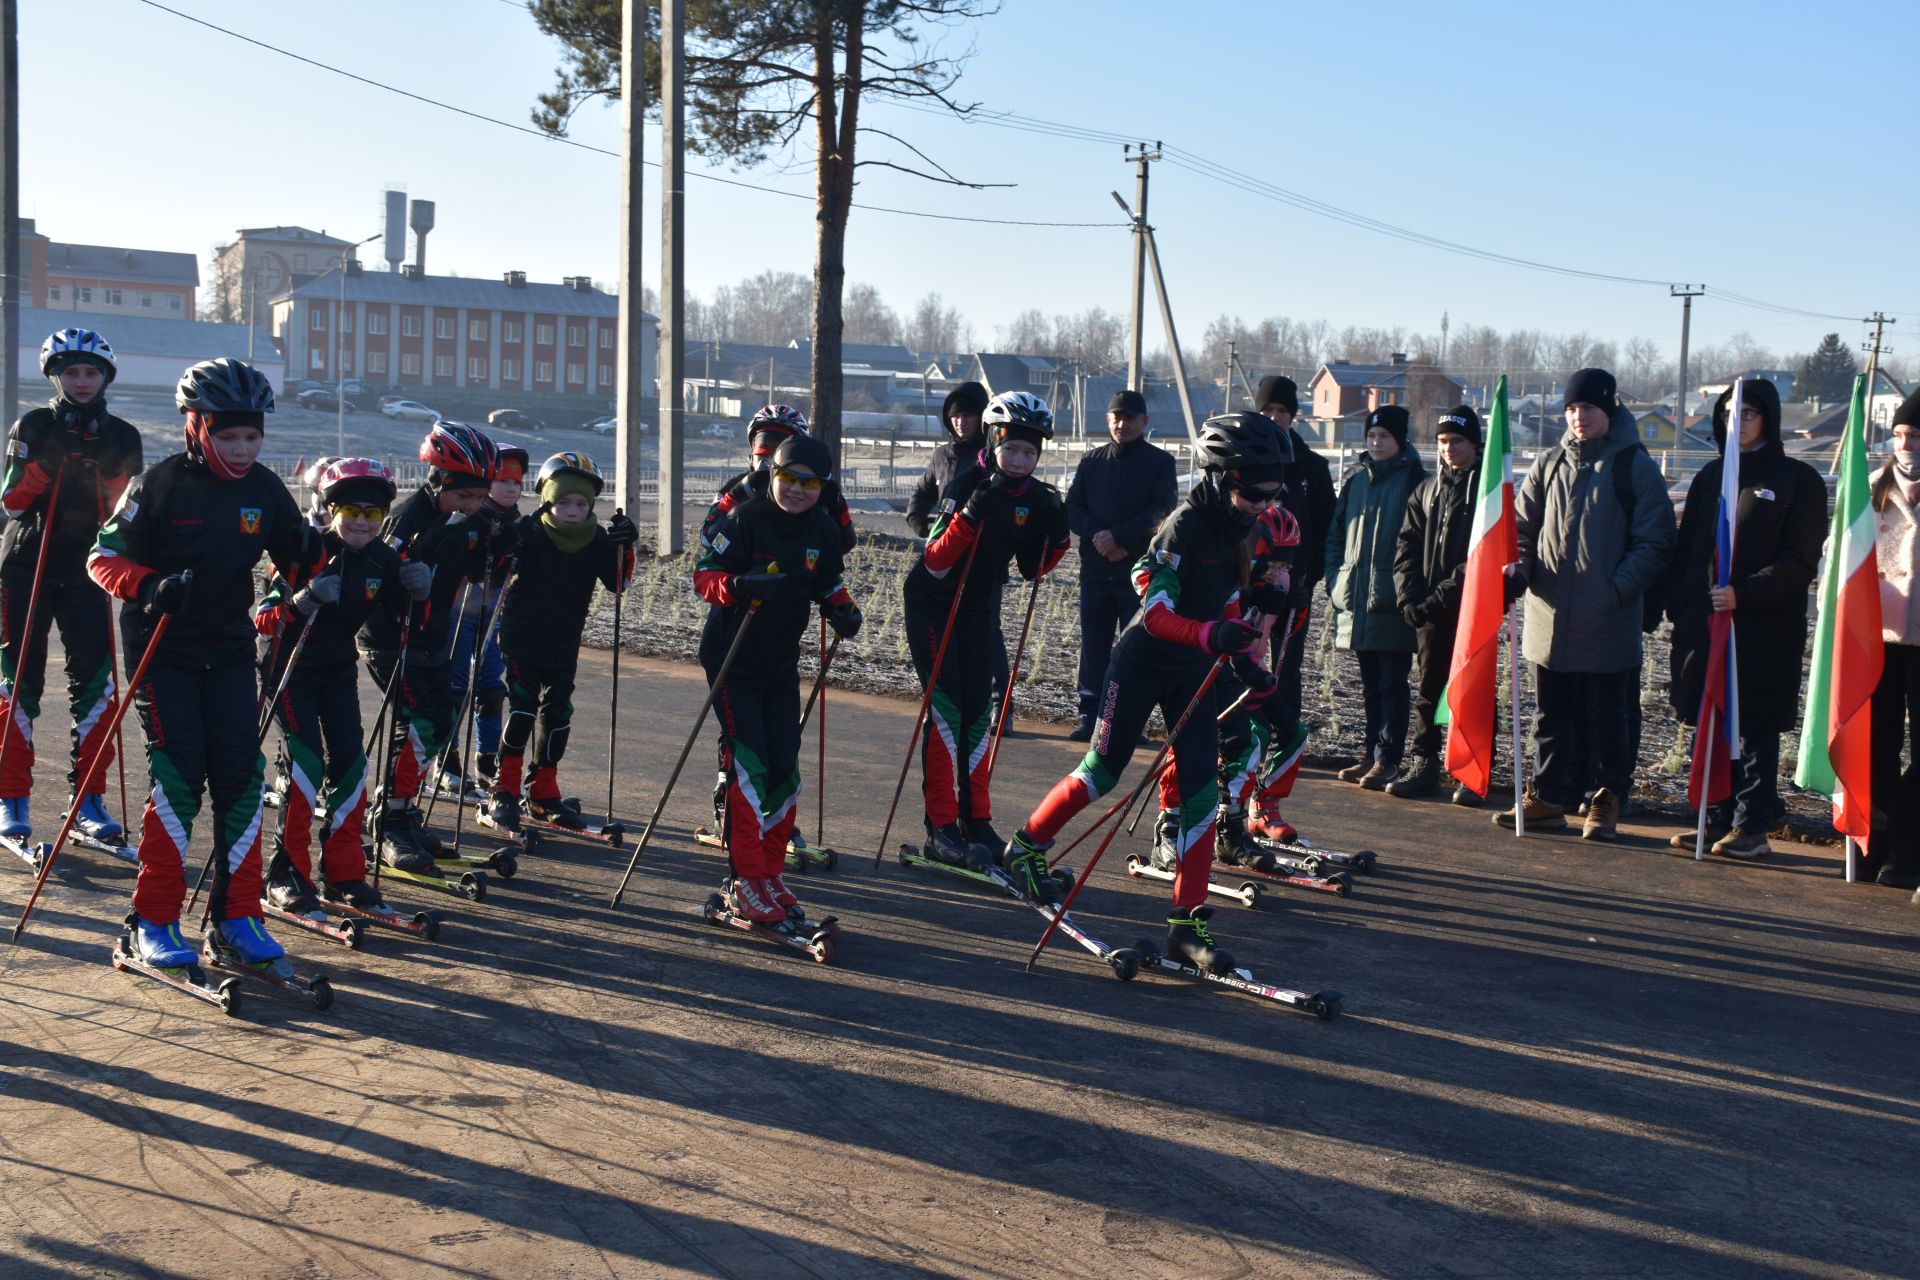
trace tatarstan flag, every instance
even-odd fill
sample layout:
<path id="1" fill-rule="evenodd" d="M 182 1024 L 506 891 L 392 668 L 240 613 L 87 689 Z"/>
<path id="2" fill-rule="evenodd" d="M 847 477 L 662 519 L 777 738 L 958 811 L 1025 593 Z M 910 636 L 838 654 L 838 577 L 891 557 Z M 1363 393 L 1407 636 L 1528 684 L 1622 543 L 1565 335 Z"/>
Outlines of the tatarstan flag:
<path id="1" fill-rule="evenodd" d="M 1504 572 L 1517 558 L 1517 536 L 1506 376 L 1501 377 L 1496 387 L 1480 465 L 1460 614 L 1447 682 L 1436 715 L 1437 722 L 1449 724 L 1446 752 L 1446 770 L 1458 781 L 1483 798 L 1489 792 L 1494 750 L 1500 626 L 1505 613 Z"/>
<path id="2" fill-rule="evenodd" d="M 1795 780 L 1799 786 L 1828 795 L 1833 803 L 1833 826 L 1842 834 L 1864 841 L 1869 833 L 1870 778 L 1869 761 L 1870 698 L 1882 674 L 1883 657 L 1875 517 L 1870 501 L 1865 435 L 1865 376 L 1855 375 L 1851 406 L 1840 450 L 1841 469 L 1818 588 L 1818 613 Z"/>
<path id="3" fill-rule="evenodd" d="M 1732 791 L 1732 759 L 1740 750 L 1737 656 L 1732 611 L 1715 610 L 1708 614 L 1708 657 L 1701 702 L 1698 710 L 1688 788 L 1688 806 L 1695 808 L 1724 800 Z M 1717 502 L 1712 583 L 1717 588 L 1729 587 L 1735 550 L 1739 483 L 1740 439 L 1744 380 L 1736 378 L 1732 386 L 1723 450 L 1720 491 Z"/>

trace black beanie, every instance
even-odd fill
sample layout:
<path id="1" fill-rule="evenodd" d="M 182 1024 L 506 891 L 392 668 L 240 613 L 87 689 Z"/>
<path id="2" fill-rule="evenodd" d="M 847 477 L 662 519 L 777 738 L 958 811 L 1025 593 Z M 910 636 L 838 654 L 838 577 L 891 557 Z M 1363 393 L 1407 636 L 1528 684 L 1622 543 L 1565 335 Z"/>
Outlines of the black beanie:
<path id="1" fill-rule="evenodd" d="M 1386 430 L 1392 434 L 1402 449 L 1407 446 L 1410 423 L 1410 418 L 1406 408 L 1396 405 L 1385 405 L 1375 410 L 1369 415 L 1366 426 L 1368 430 L 1378 427 Z"/>
<path id="2" fill-rule="evenodd" d="M 806 467 L 813 475 L 824 480 L 833 475 L 833 455 L 825 442 L 813 436 L 796 434 L 783 441 L 773 456 L 775 467 L 797 465 Z"/>
<path id="3" fill-rule="evenodd" d="M 1479 416 L 1471 405 L 1460 404 L 1439 418 L 1434 428 L 1436 437 L 1443 433 L 1459 435 L 1470 440 L 1478 447 L 1483 443 L 1482 425 Z"/>
<path id="4" fill-rule="evenodd" d="M 957 439 L 958 435 L 953 426 L 952 419 L 956 409 L 978 414 L 982 413 L 988 404 L 990 397 L 985 387 L 977 382 L 969 381 L 960 384 L 944 398 L 941 414 L 942 428 L 950 435 Z"/>
<path id="5" fill-rule="evenodd" d="M 1254 412 L 1263 414 L 1268 405 L 1277 404 L 1293 415 L 1299 414 L 1298 388 L 1293 380 L 1282 375 L 1267 375 L 1259 381 L 1252 407 Z"/>
<path id="6" fill-rule="evenodd" d="M 1615 378 L 1609 371 L 1596 368 L 1585 368 L 1574 373 L 1567 382 L 1563 396 L 1563 408 L 1582 403 L 1596 406 L 1611 415 L 1617 407 Z"/>
<path id="7" fill-rule="evenodd" d="M 1897 408 L 1893 416 L 1891 426 L 1920 426 L 1920 388 L 1906 397 Z"/>

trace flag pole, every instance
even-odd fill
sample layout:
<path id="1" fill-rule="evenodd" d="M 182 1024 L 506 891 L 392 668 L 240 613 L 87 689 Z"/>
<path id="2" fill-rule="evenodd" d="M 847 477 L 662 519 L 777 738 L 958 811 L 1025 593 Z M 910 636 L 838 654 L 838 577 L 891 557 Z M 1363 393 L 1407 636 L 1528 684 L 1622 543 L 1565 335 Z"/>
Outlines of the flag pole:
<path id="1" fill-rule="evenodd" d="M 1858 868 L 1858 847 L 1854 837 L 1848 836 L 1845 839 L 1845 882 L 1850 884 L 1857 882 Z"/>
<path id="2" fill-rule="evenodd" d="M 1696 827 L 1695 860 L 1703 862 L 1706 850 L 1705 842 L 1709 785 L 1704 779 L 1710 779 L 1713 747 L 1714 721 L 1717 715 L 1717 709 L 1709 708 L 1701 725 L 1697 731 L 1702 737 L 1706 757 L 1702 772 L 1701 796 Z"/>
<path id="3" fill-rule="evenodd" d="M 1523 758 L 1521 754 L 1520 717 L 1520 690 L 1519 667 L 1516 641 L 1518 601 L 1508 605 L 1507 628 L 1507 643 L 1510 679 L 1510 712 L 1511 754 L 1513 773 L 1515 806 L 1514 810 L 1516 839 L 1524 838 Z"/>

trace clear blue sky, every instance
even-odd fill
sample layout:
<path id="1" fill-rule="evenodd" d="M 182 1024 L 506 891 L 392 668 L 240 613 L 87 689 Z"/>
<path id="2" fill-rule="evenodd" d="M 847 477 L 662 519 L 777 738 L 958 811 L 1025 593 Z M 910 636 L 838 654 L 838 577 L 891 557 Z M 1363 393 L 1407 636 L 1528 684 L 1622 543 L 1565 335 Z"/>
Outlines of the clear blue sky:
<path id="1" fill-rule="evenodd" d="M 1156 140 L 1312 198 L 1448 240 L 1585 270 L 1710 285 L 1816 312 L 1900 314 L 1891 342 L 1911 364 L 1920 348 L 1920 260 L 1914 252 L 1920 112 L 1910 87 L 1920 8 L 1910 0 L 1864 0 L 1831 17 L 1806 4 L 1310 4 L 1265 1 L 1007 0 L 1002 13 L 941 37 L 950 51 L 974 50 L 956 93 L 992 109 Z M 418 105 L 210 32 L 133 0 L 96 0 L 84 9 L 44 2 L 22 5 L 23 211 L 56 239 L 198 252 L 243 226 L 296 222 L 355 239 L 380 230 L 380 190 L 394 182 L 439 205 L 429 268 L 482 276 L 517 267 L 539 278 L 617 275 L 617 160 Z M 1184 339 L 1222 312 L 1437 330 L 1438 320 L 1653 338 L 1673 353 L 1680 310 L 1661 287 L 1619 285 L 1494 265 L 1351 228 L 1165 163 L 1155 167 L 1151 209 Z M 372 78 L 518 123 L 552 78 L 556 49 L 508 0 L 335 0 L 327 4 L 170 0 L 174 8 Z M 969 318 L 981 343 L 1018 311 L 1125 310 L 1130 253 L 1123 228 L 1045 229 L 943 222 L 856 210 L 848 242 L 849 279 L 872 282 L 898 310 L 935 289 Z M 967 178 L 1018 183 L 1012 190 L 967 191 L 868 169 L 858 201 L 984 217 L 1117 223 L 1109 189 L 1132 190 L 1118 147 L 878 107 L 871 116 Z M 690 288 L 702 292 L 767 268 L 811 270 L 810 202 L 694 180 L 688 188 Z M 1696 342 L 1746 331 L 1776 351 L 1806 350 L 1831 328 L 1857 342 L 1858 324 L 1769 313 L 1710 298 L 1695 305 Z M 807 152 L 746 176 L 770 190 L 811 194 Z M 590 105 L 574 129 L 579 142 L 618 149 L 614 111 Z M 657 261 L 657 210 L 649 208 L 646 253 Z"/>

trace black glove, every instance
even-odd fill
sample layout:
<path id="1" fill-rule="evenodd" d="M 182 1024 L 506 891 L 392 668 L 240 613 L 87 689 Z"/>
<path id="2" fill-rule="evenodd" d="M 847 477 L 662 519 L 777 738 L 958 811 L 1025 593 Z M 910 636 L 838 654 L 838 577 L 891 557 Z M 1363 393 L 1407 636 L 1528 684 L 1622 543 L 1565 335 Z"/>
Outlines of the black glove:
<path id="1" fill-rule="evenodd" d="M 832 606 L 826 612 L 826 621 L 840 639 L 846 640 L 854 638 L 858 633 L 863 623 L 863 617 L 857 605 L 850 601 Z"/>
<path id="2" fill-rule="evenodd" d="M 977 524 L 987 520 L 991 512 L 1005 496 L 1006 477 L 1001 472 L 993 471 L 972 491 L 963 509 L 963 513 Z"/>
<path id="3" fill-rule="evenodd" d="M 1238 619 L 1223 619 L 1208 626 L 1205 633 L 1205 643 L 1208 650 L 1215 654 L 1229 654 L 1238 653 L 1245 649 L 1257 636 L 1255 629 Z"/>
<path id="4" fill-rule="evenodd" d="M 637 544 L 638 536 L 638 526 L 622 513 L 617 512 L 611 519 L 606 527 L 606 532 L 610 541 L 617 547 L 630 547 Z"/>
<path id="5" fill-rule="evenodd" d="M 1417 629 L 1427 624 L 1424 609 L 1417 605 L 1407 605 L 1401 609 L 1401 616 L 1408 626 Z"/>
<path id="6" fill-rule="evenodd" d="M 177 615 L 185 609 L 190 595 L 191 578 L 183 573 L 164 575 L 152 575 L 143 582 L 138 592 L 139 601 L 149 615 Z"/>
<path id="7" fill-rule="evenodd" d="M 39 453 L 42 466 L 50 472 L 56 472 L 62 467 L 69 455 L 84 452 L 85 441 L 78 431 L 70 426 L 64 426 L 48 433 L 41 442 Z"/>
<path id="8" fill-rule="evenodd" d="M 1278 617 L 1285 613 L 1291 592 L 1282 590 L 1263 581 L 1255 581 L 1246 588 L 1243 594 L 1248 602 L 1263 613 Z"/>
<path id="9" fill-rule="evenodd" d="M 764 604 L 784 600 L 805 590 L 805 580 L 782 572 L 761 572 L 734 575 L 729 583 L 736 598 Z"/>
<path id="10" fill-rule="evenodd" d="M 1256 695 L 1271 693 L 1278 685 L 1277 677 L 1262 664 L 1245 654 L 1235 654 L 1231 660 L 1232 669 L 1241 682 Z"/>
<path id="11" fill-rule="evenodd" d="M 1505 604 L 1510 605 L 1524 593 L 1527 587 L 1527 581 L 1518 566 L 1507 566 L 1503 576 L 1503 596 Z"/>

